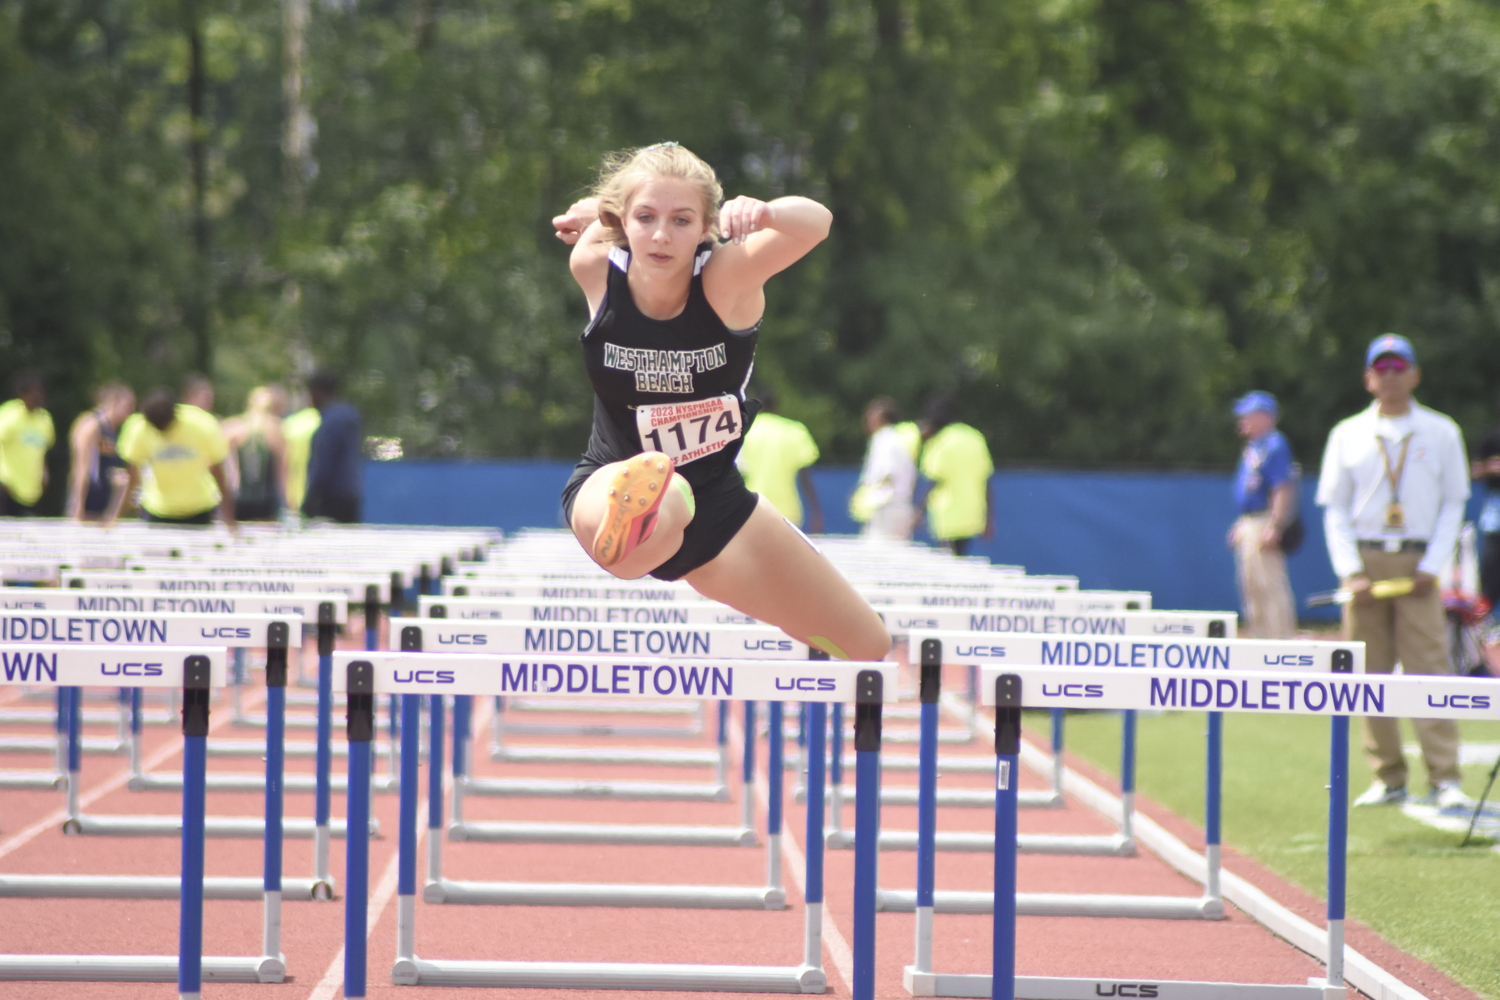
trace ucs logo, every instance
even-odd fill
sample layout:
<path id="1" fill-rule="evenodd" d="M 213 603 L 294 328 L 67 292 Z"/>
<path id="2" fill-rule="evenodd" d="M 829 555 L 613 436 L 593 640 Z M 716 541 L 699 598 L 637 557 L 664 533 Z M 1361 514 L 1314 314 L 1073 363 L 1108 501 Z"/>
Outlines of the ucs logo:
<path id="1" fill-rule="evenodd" d="M 462 645 L 479 646 L 487 644 L 487 637 L 479 634 L 454 634 L 446 635 L 438 634 L 438 645 Z"/>
<path id="2" fill-rule="evenodd" d="M 1096 984 L 1095 995 L 1101 997 L 1155 998 L 1159 996 L 1158 985 L 1145 983 L 1117 983 L 1107 984 Z"/>
<path id="3" fill-rule="evenodd" d="M 745 649 L 753 651 L 791 651 L 793 647 L 791 640 L 762 639 L 764 640 L 746 640 L 742 643 Z"/>
<path id="4" fill-rule="evenodd" d="M 1315 658 L 1309 654 L 1285 654 L 1281 655 L 1263 655 L 1263 660 L 1266 664 L 1274 666 L 1312 666 Z"/>
<path id="5" fill-rule="evenodd" d="M 1456 709 L 1488 709 L 1492 703 L 1489 695 L 1467 695 L 1459 694 L 1436 697 L 1429 694 L 1426 699 L 1430 707 L 1438 708 L 1449 707 Z"/>
<path id="6" fill-rule="evenodd" d="M 1075 683 L 1054 685 L 1049 689 L 1048 685 L 1043 682 L 1042 691 L 1044 697 L 1095 698 L 1104 697 L 1103 684 L 1081 684 Z"/>
<path id="7" fill-rule="evenodd" d="M 405 677 L 400 670 L 393 670 L 393 680 L 397 683 L 438 684 L 451 684 L 455 682 L 453 671 L 447 670 L 427 670 L 408 670 Z"/>
<path id="8" fill-rule="evenodd" d="M 784 678 L 774 678 L 775 687 L 779 690 L 794 691 L 836 691 L 836 681 L 832 678 L 816 678 L 812 677 Z"/>

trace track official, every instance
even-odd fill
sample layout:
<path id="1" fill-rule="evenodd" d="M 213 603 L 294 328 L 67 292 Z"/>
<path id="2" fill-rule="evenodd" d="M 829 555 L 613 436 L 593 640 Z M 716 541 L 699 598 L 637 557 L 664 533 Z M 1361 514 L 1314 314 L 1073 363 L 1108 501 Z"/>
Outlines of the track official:
<path id="1" fill-rule="evenodd" d="M 1375 401 L 1368 409 L 1339 423 L 1329 435 L 1316 499 L 1325 509 L 1325 531 L 1333 569 L 1355 599 L 1345 607 L 1344 624 L 1348 639 L 1366 642 L 1366 672 L 1390 673 L 1399 660 L 1406 675 L 1451 673 L 1437 576 L 1453 555 L 1469 491 L 1469 469 L 1461 432 L 1453 420 L 1412 400 L 1421 375 L 1412 346 L 1405 337 L 1385 333 L 1368 347 L 1364 382 Z M 1398 804 L 1406 800 L 1407 772 L 1397 719 L 1366 717 L 1366 751 L 1376 772 L 1376 781 L 1354 805 Z M 1457 763 L 1459 734 L 1452 720 L 1413 720 L 1431 785 L 1428 801 L 1444 809 L 1465 806 Z M 1376 600 L 1370 592 L 1371 581 L 1411 578 L 1414 584 L 1409 595 Z"/>
<path id="2" fill-rule="evenodd" d="M 1240 515 L 1230 530 L 1228 542 L 1235 554 L 1237 573 L 1246 625 L 1244 635 L 1251 638 L 1288 639 L 1295 637 L 1296 619 L 1282 543 L 1284 530 L 1295 520 L 1295 469 L 1289 444 L 1277 428 L 1278 407 L 1275 398 L 1265 391 L 1251 391 L 1236 402 L 1234 409 L 1240 433 L 1245 442 L 1234 486 Z"/>

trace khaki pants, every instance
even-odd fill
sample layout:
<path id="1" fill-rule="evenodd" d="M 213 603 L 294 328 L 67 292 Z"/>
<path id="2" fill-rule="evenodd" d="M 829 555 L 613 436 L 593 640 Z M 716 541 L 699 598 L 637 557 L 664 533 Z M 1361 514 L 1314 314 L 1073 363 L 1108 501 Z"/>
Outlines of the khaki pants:
<path id="1" fill-rule="evenodd" d="M 1263 549 L 1260 544 L 1261 536 L 1271 517 L 1268 512 L 1240 516 L 1235 525 L 1235 553 L 1238 579 L 1245 619 L 1245 628 L 1241 636 L 1248 638 L 1286 639 L 1295 638 L 1296 620 L 1293 598 L 1286 569 L 1285 557 L 1279 548 Z"/>
<path id="2" fill-rule="evenodd" d="M 1429 593 L 1382 600 L 1370 605 L 1347 604 L 1344 611 L 1345 637 L 1366 643 L 1366 673 L 1391 673 L 1399 660 L 1406 675 L 1453 673 L 1448 656 L 1445 619 L 1439 592 L 1435 588 Z M 1405 787 L 1408 781 L 1398 719 L 1365 717 L 1366 753 L 1378 780 L 1388 787 Z M 1457 725 L 1451 720 L 1411 720 L 1421 747 L 1430 785 L 1461 779 L 1457 763 L 1459 740 Z M 1366 575 L 1373 581 L 1412 576 L 1423 555 L 1416 552 L 1391 553 L 1360 548 Z"/>

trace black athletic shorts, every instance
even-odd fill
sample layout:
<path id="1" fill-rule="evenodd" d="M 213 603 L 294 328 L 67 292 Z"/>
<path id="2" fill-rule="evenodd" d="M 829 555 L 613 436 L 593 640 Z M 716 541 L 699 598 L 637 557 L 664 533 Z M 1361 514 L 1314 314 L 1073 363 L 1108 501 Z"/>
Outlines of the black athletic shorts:
<path id="1" fill-rule="evenodd" d="M 34 516 L 36 512 L 35 505 L 26 505 L 15 500 L 6 487 L 0 484 L 0 516 L 15 517 Z"/>
<path id="2" fill-rule="evenodd" d="M 278 519 L 280 514 L 280 504 L 276 499 L 241 502 L 237 500 L 235 506 L 235 516 L 237 521 L 274 521 Z"/>
<path id="3" fill-rule="evenodd" d="M 759 500 L 758 495 L 748 490 L 738 470 L 731 464 L 723 473 L 702 484 L 694 484 L 695 515 L 684 531 L 682 544 L 678 551 L 649 574 L 657 579 L 670 581 L 679 579 L 717 557 L 750 518 Z M 573 507 L 579 490 L 590 475 L 604 464 L 586 456 L 576 466 L 562 493 L 562 506 L 567 523 L 571 525 Z"/>
<path id="4" fill-rule="evenodd" d="M 157 515 L 143 508 L 142 513 L 143 518 L 146 522 L 173 525 L 211 525 L 218 508 L 216 506 L 200 513 L 181 517 L 172 517 Z"/>

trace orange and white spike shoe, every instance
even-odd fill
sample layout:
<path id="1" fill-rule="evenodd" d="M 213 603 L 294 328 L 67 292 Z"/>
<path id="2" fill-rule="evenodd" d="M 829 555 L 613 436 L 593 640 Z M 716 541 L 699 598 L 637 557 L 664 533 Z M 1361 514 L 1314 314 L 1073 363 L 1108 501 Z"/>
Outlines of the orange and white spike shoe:
<path id="1" fill-rule="evenodd" d="M 613 566 L 624 558 L 651 535 L 657 520 L 656 516 L 674 472 L 672 460 L 664 453 L 647 451 L 619 463 L 607 490 L 607 510 L 593 541 L 591 556 L 603 567 Z"/>

